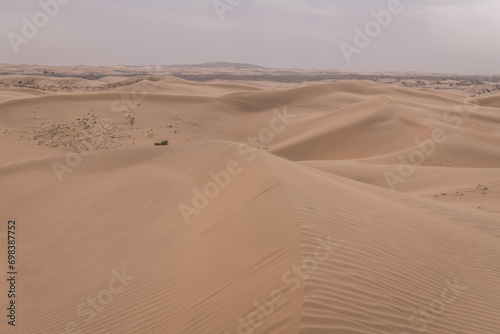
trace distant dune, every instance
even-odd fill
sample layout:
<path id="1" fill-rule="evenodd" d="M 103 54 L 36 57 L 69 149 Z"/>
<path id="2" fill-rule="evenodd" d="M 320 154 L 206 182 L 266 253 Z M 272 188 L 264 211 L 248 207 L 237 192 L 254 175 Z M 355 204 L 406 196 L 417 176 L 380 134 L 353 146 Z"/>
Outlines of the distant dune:
<path id="1" fill-rule="evenodd" d="M 13 217 L 18 221 L 20 289 L 18 326 L 14 329 L 2 320 L 0 333 L 150 333 L 296 333 L 493 334 L 500 328 L 500 117 L 497 95 L 474 98 L 460 92 L 411 88 L 361 81 L 285 85 L 269 82 L 224 82 L 195 83 L 165 75 L 98 79 L 114 86 L 98 92 L 75 87 L 85 83 L 73 81 L 71 90 L 61 90 L 62 83 L 52 82 L 56 91 L 16 87 L 0 87 L 0 210 L 3 222 Z M 1 227 L 0 242 L 5 246 L 7 230 Z M 8 291 L 7 280 L 2 280 L 0 291 Z M 7 261 L 1 261 L 0 270 L 7 273 Z M 168 146 L 154 146 L 167 139 Z M 2 297 L 0 307 L 8 308 Z"/>

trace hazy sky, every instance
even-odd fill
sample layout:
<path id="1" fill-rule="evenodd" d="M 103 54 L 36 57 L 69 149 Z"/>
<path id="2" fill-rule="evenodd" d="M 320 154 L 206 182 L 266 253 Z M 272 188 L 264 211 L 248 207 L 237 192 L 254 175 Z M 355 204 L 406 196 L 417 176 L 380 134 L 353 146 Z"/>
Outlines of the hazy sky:
<path id="1" fill-rule="evenodd" d="M 22 64 L 67 65 L 143 65 L 196 63 L 214 61 L 246 62 L 271 67 L 284 67 L 359 70 L 417 70 L 437 72 L 500 74 L 500 0 L 401 0 L 390 20 L 382 16 L 382 24 L 373 22 L 372 11 L 386 10 L 394 0 L 143 0 L 60 0 L 58 11 L 51 5 L 48 10 L 53 17 L 43 13 L 39 0 L 1 0 L 0 5 L 0 62 Z M 372 29 L 369 46 L 362 36 L 355 46 L 355 26 L 364 31 L 367 25 Z M 350 51 L 350 64 L 341 49 L 341 44 Z M 39 24 L 38 33 L 29 27 L 34 20 Z M 220 17 L 213 3 L 224 13 Z M 42 3 L 52 3 L 57 0 L 41 0 Z"/>

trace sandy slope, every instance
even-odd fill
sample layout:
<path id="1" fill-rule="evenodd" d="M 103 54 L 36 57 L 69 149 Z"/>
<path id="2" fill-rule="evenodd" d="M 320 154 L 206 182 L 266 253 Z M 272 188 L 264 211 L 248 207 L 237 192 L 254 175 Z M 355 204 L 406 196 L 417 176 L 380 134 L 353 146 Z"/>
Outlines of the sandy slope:
<path id="1" fill-rule="evenodd" d="M 487 97 L 479 98 L 471 100 L 471 103 L 474 103 L 483 106 L 491 107 L 500 108 L 500 96 L 496 95 Z"/>
<path id="2" fill-rule="evenodd" d="M 422 197 L 456 204 L 462 206 L 491 212 L 500 213 L 500 208 L 498 204 L 500 200 L 500 168 L 457 168 L 416 166 L 413 175 L 394 186 L 394 190 Z M 398 175 L 398 166 L 351 161 L 306 161 L 301 164 L 361 182 L 384 188 L 392 189 L 385 176 L 386 171 Z"/>
<path id="3" fill-rule="evenodd" d="M 366 82 L 332 83 L 281 89 L 217 82 L 201 84 L 165 77 L 160 82 L 144 81 L 103 92 L 36 93 L 26 89 L 9 89 L 0 92 L 0 212 L 2 221 L 15 217 L 18 222 L 20 286 L 18 324 L 14 330 L 1 321 L 0 333 L 72 333 L 148 333 L 475 333 L 496 334 L 500 325 L 500 210 L 500 115 L 492 100 L 472 100 L 451 93 L 397 88 Z M 423 155 L 409 175 L 401 176 L 402 162 L 417 158 Z M 263 129 L 272 129 L 272 140 L 262 142 Z M 169 147 L 154 147 L 152 143 L 168 138 Z M 391 188 L 388 174 L 402 178 Z M 5 223 L 0 229 L 0 243 L 5 244 Z M 6 261 L 0 261 L 0 271 L 7 272 Z M 2 280 L 0 291 L 7 291 L 7 282 Z M 6 309 L 5 298 L 0 298 L 0 307 Z M 147 93 L 134 99 L 134 92 Z M 72 150 L 83 154 L 66 155 Z"/>

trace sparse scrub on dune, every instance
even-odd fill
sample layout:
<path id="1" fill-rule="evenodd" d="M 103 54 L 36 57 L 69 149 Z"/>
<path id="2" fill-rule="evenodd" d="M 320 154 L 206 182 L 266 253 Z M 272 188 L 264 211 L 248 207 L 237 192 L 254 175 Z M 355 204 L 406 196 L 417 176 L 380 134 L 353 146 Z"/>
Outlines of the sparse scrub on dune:
<path id="1" fill-rule="evenodd" d="M 52 147 L 61 147 L 73 152 L 80 152 L 113 148 L 121 146 L 122 141 L 131 137 L 130 135 L 125 132 L 123 127 L 116 123 L 108 119 L 104 119 L 91 113 L 87 113 L 85 116 L 75 117 L 73 121 L 58 123 L 47 121 L 41 121 L 32 128 L 33 135 L 31 139 L 41 145 Z"/>
<path id="2" fill-rule="evenodd" d="M 489 189 L 489 188 L 482 185 L 483 184 L 478 184 L 476 188 L 477 189 L 481 191 L 485 191 Z"/>

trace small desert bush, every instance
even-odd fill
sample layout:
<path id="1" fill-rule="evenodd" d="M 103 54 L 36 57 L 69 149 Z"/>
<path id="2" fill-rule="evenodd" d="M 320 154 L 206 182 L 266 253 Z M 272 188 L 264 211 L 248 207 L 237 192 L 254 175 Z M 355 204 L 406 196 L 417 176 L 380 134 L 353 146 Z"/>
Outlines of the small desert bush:
<path id="1" fill-rule="evenodd" d="M 163 140 L 163 141 L 155 143 L 154 145 L 157 146 L 165 146 L 169 144 L 168 141 L 169 140 Z"/>

